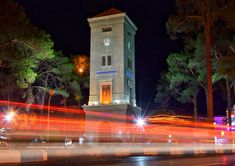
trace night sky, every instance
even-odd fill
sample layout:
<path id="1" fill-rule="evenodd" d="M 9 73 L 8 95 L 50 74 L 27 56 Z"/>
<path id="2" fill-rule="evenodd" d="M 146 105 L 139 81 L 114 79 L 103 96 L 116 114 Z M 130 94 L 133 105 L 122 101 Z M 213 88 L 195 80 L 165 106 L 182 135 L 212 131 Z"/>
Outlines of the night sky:
<path id="1" fill-rule="evenodd" d="M 127 13 L 127 14 L 138 28 L 136 35 L 136 58 L 137 104 L 144 109 L 153 109 L 158 106 L 153 102 L 155 93 L 156 93 L 155 88 L 157 82 L 162 71 L 166 70 L 166 57 L 171 52 L 179 52 L 182 48 L 182 43 L 179 41 L 172 41 L 166 32 L 165 23 L 170 14 L 175 13 L 175 0 L 166 0 L 162 1 L 154 0 L 93 0 L 18 0 L 25 9 L 26 13 L 32 24 L 36 26 L 50 34 L 55 44 L 55 50 L 61 50 L 65 55 L 84 54 L 89 55 L 90 48 L 90 29 L 87 20 L 87 18 L 91 17 L 112 7 L 116 8 Z"/>

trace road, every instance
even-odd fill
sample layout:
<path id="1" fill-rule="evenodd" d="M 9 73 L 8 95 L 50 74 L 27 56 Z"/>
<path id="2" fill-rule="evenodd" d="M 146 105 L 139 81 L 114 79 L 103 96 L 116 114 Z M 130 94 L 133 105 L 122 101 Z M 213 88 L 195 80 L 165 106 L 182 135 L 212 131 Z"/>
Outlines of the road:
<path id="1" fill-rule="evenodd" d="M 232 155 L 226 154 L 228 155 L 211 155 L 201 156 L 203 155 L 197 156 L 140 156 L 118 157 L 81 157 L 59 158 L 51 158 L 46 162 L 33 163 L 17 164 L 7 164 L 10 166 L 38 166 L 36 165 L 45 166 L 220 166 L 222 165 L 231 166 L 235 165 L 235 155 L 230 154 Z M 5 163 L 4 166 L 8 166 Z"/>

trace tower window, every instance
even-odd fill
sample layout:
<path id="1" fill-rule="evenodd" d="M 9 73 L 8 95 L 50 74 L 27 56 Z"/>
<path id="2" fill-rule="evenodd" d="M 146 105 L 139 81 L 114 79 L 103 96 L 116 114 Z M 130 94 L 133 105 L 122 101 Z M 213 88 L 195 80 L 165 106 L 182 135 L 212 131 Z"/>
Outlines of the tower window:
<path id="1" fill-rule="evenodd" d="M 131 69 L 132 71 L 132 61 L 129 57 L 128 59 L 128 69 Z"/>
<path id="2" fill-rule="evenodd" d="M 129 101 L 132 105 L 133 103 L 133 90 L 131 86 L 129 89 Z"/>
<path id="3" fill-rule="evenodd" d="M 108 32 L 112 31 L 112 27 L 103 27 L 102 30 L 102 32 Z"/>
<path id="4" fill-rule="evenodd" d="M 111 66 L 112 64 L 112 56 L 110 55 L 106 55 L 108 56 L 102 56 L 102 66 Z"/>
<path id="5" fill-rule="evenodd" d="M 109 55 L 107 56 L 108 60 L 107 65 L 110 66 L 111 66 L 111 56 Z"/>
<path id="6" fill-rule="evenodd" d="M 105 66 L 106 64 L 106 56 L 102 56 L 102 66 Z"/>
<path id="7" fill-rule="evenodd" d="M 128 50 L 130 53 L 131 49 L 131 44 L 130 39 L 127 44 Z"/>

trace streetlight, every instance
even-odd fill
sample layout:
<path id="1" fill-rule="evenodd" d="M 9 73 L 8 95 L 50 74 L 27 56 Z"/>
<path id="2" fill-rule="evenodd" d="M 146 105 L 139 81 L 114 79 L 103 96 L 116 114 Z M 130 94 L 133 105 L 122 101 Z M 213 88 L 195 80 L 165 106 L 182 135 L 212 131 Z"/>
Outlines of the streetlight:
<path id="1" fill-rule="evenodd" d="M 145 120 L 141 118 L 138 118 L 137 120 L 137 124 L 141 129 L 145 124 Z"/>
<path id="2" fill-rule="evenodd" d="M 14 116 L 15 116 L 15 112 L 13 111 L 11 111 L 7 113 L 5 117 L 5 119 L 7 122 L 11 122 Z"/>
<path id="3" fill-rule="evenodd" d="M 81 75 L 84 71 L 84 69 L 83 68 L 79 68 L 79 72 Z"/>
<path id="4" fill-rule="evenodd" d="M 5 116 L 5 118 L 4 118 L 7 123 L 8 123 L 6 127 L 5 132 L 6 132 L 5 136 L 7 137 L 7 131 L 8 131 L 7 127 L 8 125 L 8 127 L 11 131 L 12 126 L 12 122 L 14 119 L 15 114 L 16 116 L 16 112 L 12 110 L 10 110 Z"/>
<path id="5" fill-rule="evenodd" d="M 172 135 L 170 133 L 168 136 L 168 143 L 171 144 L 172 144 Z"/>
<path id="6" fill-rule="evenodd" d="M 139 132 L 139 138 L 142 143 L 142 135 L 141 131 L 142 131 L 145 124 L 145 119 L 141 118 L 138 118 L 136 121 L 136 125 L 138 126 Z"/>

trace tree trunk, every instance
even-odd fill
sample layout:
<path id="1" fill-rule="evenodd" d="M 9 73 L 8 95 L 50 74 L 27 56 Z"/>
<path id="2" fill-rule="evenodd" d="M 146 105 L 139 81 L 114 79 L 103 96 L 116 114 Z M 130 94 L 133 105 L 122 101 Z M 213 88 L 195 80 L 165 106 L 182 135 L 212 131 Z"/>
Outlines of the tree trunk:
<path id="1" fill-rule="evenodd" d="M 209 121 L 213 121 L 214 114 L 213 105 L 213 98 L 212 81 L 212 69 L 211 56 L 211 52 L 210 48 L 211 44 L 211 16 L 209 6 L 205 14 L 205 31 L 206 37 L 205 35 L 206 41 L 206 54 L 207 72 L 207 115 L 209 119 Z"/>
<path id="2" fill-rule="evenodd" d="M 33 90 L 31 86 L 29 86 L 26 92 L 27 94 L 27 104 L 28 104 L 26 108 L 26 111 L 29 112 L 30 112 L 31 104 L 34 103 L 35 103 L 34 95 L 33 94 Z"/>
<path id="3" fill-rule="evenodd" d="M 81 109 L 81 98 L 78 102 L 79 109 Z"/>
<path id="4" fill-rule="evenodd" d="M 30 112 L 30 111 L 32 103 L 36 102 L 35 101 L 33 93 L 33 90 L 31 86 L 29 86 L 26 93 L 27 93 L 27 101 L 26 112 L 27 114 L 26 125 L 28 131 L 30 126 L 29 122 Z"/>
<path id="5" fill-rule="evenodd" d="M 197 96 L 194 96 L 193 101 L 194 117 L 194 120 L 197 121 L 198 114 L 197 103 Z"/>
<path id="6" fill-rule="evenodd" d="M 226 79 L 226 83 L 227 97 L 227 107 L 228 113 L 227 114 L 228 118 L 227 116 L 227 122 L 229 125 L 230 127 L 231 125 L 231 111 L 232 107 L 231 109 L 232 104 L 231 99 L 231 92 L 229 82 L 227 78 Z"/>
<path id="7" fill-rule="evenodd" d="M 64 104 L 63 102 L 64 109 L 67 105 L 67 99 L 68 98 L 64 97 Z"/>
<path id="8" fill-rule="evenodd" d="M 45 102 L 46 94 L 47 92 L 44 90 L 43 89 L 41 96 L 41 105 L 42 107 L 40 109 L 40 118 L 42 118 L 44 114 L 44 110 L 43 106 L 45 106 Z M 46 76 L 45 81 L 45 87 L 46 89 L 48 85 L 47 84 L 48 80 L 48 76 Z M 41 119 L 40 121 L 40 127 L 41 129 L 44 125 L 44 123 Z"/>
<path id="9" fill-rule="evenodd" d="M 45 89 L 42 93 L 42 100 L 41 105 L 44 106 L 45 104 L 45 100 L 47 91 L 46 93 Z M 46 76 L 45 81 L 45 88 L 49 87 L 48 86 L 48 76 Z M 42 107 L 40 112 L 41 116 L 43 116 L 43 112 L 44 112 Z"/>
<path id="10" fill-rule="evenodd" d="M 53 95 L 49 94 L 48 104 L 47 117 L 47 142 L 49 142 L 50 138 L 50 112 L 51 100 L 52 96 Z"/>
<path id="11" fill-rule="evenodd" d="M 235 86 L 233 84 L 233 99 L 235 96 Z"/>

